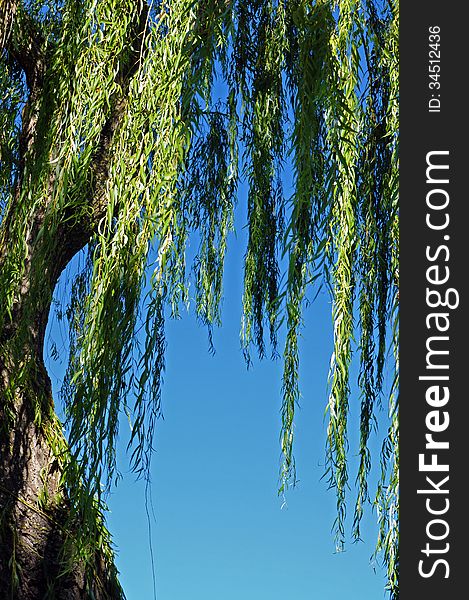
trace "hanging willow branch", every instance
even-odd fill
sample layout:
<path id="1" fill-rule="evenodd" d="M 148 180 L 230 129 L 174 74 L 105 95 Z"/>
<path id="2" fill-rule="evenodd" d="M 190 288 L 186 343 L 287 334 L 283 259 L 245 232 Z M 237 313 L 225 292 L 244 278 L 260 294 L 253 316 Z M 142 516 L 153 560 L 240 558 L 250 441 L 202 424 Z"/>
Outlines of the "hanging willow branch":
<path id="1" fill-rule="evenodd" d="M 73 255 L 87 247 L 88 256 L 82 271 L 77 272 L 67 311 L 70 335 L 70 360 L 62 392 L 67 415 L 68 446 L 64 477 L 72 505 L 104 511 L 104 492 L 117 477 L 116 448 L 120 414 L 128 414 L 132 427 L 129 444 L 133 469 L 148 472 L 152 436 L 159 413 L 165 344 L 164 319 L 189 301 L 189 283 L 194 280 L 196 313 L 209 330 L 221 323 L 224 260 L 240 177 L 247 178 L 247 244 L 244 268 L 242 346 L 248 361 L 254 345 L 261 357 L 266 354 L 266 330 L 274 354 L 285 323 L 281 450 L 280 493 L 296 480 L 293 449 L 295 409 L 299 399 L 299 341 L 305 304 L 324 278 L 331 292 L 334 344 L 331 366 L 326 458 L 329 480 L 337 495 L 336 543 L 343 546 L 349 482 L 348 414 L 351 401 L 360 405 L 359 462 L 353 532 L 358 539 L 364 506 L 370 499 L 368 484 L 372 462 L 369 439 L 384 390 L 383 373 L 391 345 L 397 358 L 398 279 L 397 142 L 398 120 L 398 3 L 375 0 L 228 0 L 151 2 L 124 0 L 3 0 L 0 66 L 0 211 L 0 325 L 15 361 L 22 364 L 15 386 L 29 373 L 21 358 L 28 340 L 40 347 L 55 284 Z M 376 498 L 380 525 L 378 544 L 387 565 L 391 598 L 398 596 L 398 433 L 396 380 L 390 393 L 390 424 L 381 455 L 382 477 Z M 350 398 L 350 371 L 354 349 L 358 351 L 360 398 Z M 192 237 L 199 247 L 192 270 L 185 264 L 186 247 Z M 284 172 L 292 172 L 292 192 L 285 198 Z M 39 307 L 42 312 L 35 331 L 28 320 Z M 39 421 L 46 409 L 34 406 Z M 85 535 L 93 535 L 92 515 Z"/>

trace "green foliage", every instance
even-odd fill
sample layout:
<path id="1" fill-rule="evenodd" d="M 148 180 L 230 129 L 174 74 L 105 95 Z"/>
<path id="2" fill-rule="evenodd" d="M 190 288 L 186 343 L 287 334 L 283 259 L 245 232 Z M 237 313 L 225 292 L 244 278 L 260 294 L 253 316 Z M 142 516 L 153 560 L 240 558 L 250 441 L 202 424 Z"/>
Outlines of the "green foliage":
<path id="1" fill-rule="evenodd" d="M 382 396 L 385 360 L 393 361 L 396 378 L 389 399 L 390 424 L 381 455 L 382 476 L 375 501 L 380 527 L 377 547 L 387 565 L 391 598 L 398 598 L 398 422 L 397 418 L 398 270 L 398 4 L 372 0 L 285 0 L 137 2 L 126 0 L 32 0 L 19 6 L 8 49 L 0 56 L 1 248 L 9 245 L 0 274 L 0 326 L 10 323 L 18 289 L 26 276 L 33 282 L 25 313 L 51 301 L 55 279 L 40 276 L 56 253 L 59 237 L 81 231 L 89 254 L 74 283 L 67 312 L 70 335 L 70 359 L 62 394 L 67 413 L 69 458 L 64 462 L 66 484 L 72 503 L 85 523 L 83 541 L 101 537 L 104 493 L 117 478 L 116 447 L 120 414 L 128 414 L 132 427 L 129 443 L 133 468 L 141 474 L 148 472 L 153 432 L 159 413 L 165 344 L 164 321 L 168 310 L 174 317 L 189 300 L 189 283 L 194 280 L 196 313 L 209 330 L 221 323 L 224 258 L 233 217 L 238 181 L 243 175 L 248 182 L 247 226 L 241 342 L 248 362 L 253 345 L 262 357 L 266 354 L 266 328 L 273 354 L 277 354 L 278 330 L 285 324 L 280 486 L 282 495 L 295 480 L 293 441 L 295 408 L 299 400 L 299 340 L 304 306 L 323 280 L 331 291 L 334 345 L 331 363 L 326 456 L 328 478 L 337 495 L 336 543 L 343 547 L 348 486 L 348 420 L 350 396 L 350 369 L 354 348 L 359 353 L 360 424 L 359 463 L 353 533 L 358 539 L 364 506 L 371 501 L 368 488 L 372 457 L 367 444 Z M 34 30 L 41 42 L 44 71 L 40 94 L 28 93 L 26 82 L 15 60 L 27 33 Z M 36 134 L 26 148 L 20 125 L 33 114 Z M 192 238 L 199 247 L 192 270 L 185 265 L 186 248 Z M 281 186 L 285 167 L 292 167 L 293 189 L 287 199 Z M 30 331 L 25 324 L 12 351 L 18 360 Z M 39 233 L 34 230 L 36 214 L 43 215 Z M 34 262 L 27 241 L 35 236 Z"/>

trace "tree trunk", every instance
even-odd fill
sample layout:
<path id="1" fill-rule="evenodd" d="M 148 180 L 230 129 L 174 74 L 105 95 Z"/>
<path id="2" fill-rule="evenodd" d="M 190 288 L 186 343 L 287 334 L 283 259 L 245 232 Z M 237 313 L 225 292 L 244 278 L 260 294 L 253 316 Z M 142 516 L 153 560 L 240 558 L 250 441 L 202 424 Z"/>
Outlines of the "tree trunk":
<path id="1" fill-rule="evenodd" d="M 77 222 L 70 226 L 66 220 L 57 229 L 53 244 L 44 249 L 41 232 L 45 228 L 43 208 L 39 208 L 29 219 L 24 240 L 27 250 L 22 277 L 18 283 L 9 317 L 0 328 L 0 598 L 12 600 L 122 600 L 123 593 L 118 581 L 109 540 L 106 535 L 99 543 L 95 543 L 104 526 L 101 515 L 96 511 L 96 527 L 89 536 L 85 557 L 81 556 L 79 544 L 87 534 L 87 526 L 76 508 L 77 491 L 70 486 L 67 468 L 73 463 L 62 430 L 62 426 L 55 413 L 50 380 L 43 361 L 44 338 L 54 290 L 61 273 L 76 253 L 85 246 L 92 233 Z M 4 236 L 0 241 L 0 271 L 8 262 L 9 252 L 20 242 L 10 236 L 8 223 L 16 218 L 14 202 L 2 223 Z M 84 487 L 75 479 L 78 490 Z"/>
<path id="2" fill-rule="evenodd" d="M 66 448 L 60 424 L 54 414 L 50 381 L 42 361 L 34 349 L 24 352 L 29 360 L 35 361 L 34 369 L 26 371 L 36 376 L 24 378 L 18 387 L 14 382 L 16 375 L 9 351 L 0 345 L 0 466 L 0 598 L 15 600 L 82 600 L 86 599 L 119 600 L 123 595 L 116 576 L 117 572 L 112 562 L 112 556 L 97 549 L 90 565 L 74 557 L 75 534 L 80 528 L 79 516 L 71 514 L 66 489 L 62 481 L 64 457 L 59 455 L 57 448 Z M 37 406 L 41 407 L 39 416 Z"/>
<path id="3" fill-rule="evenodd" d="M 13 426 L 8 433 L 2 432 L 0 463 L 1 478 L 0 501 L 2 508 L 0 539 L 0 589 L 4 590 L 6 598 L 17 598 L 23 600 L 38 600 L 43 598 L 72 599 L 82 598 L 83 578 L 78 570 L 64 577 L 60 577 L 62 557 L 61 550 L 64 544 L 64 534 L 60 524 L 64 522 L 65 507 L 61 490 L 59 464 L 47 441 L 46 429 L 54 426 L 52 422 L 46 421 L 39 425 L 35 423 L 32 407 L 25 391 L 19 391 L 13 404 L 12 415 L 1 414 L 2 422 L 13 421 Z M 2 395 L 5 395 L 7 373 L 3 367 L 2 380 Z M 49 385 L 44 381 L 39 392 L 46 398 Z M 2 397 L 2 406 L 6 406 L 6 398 Z"/>
<path id="4" fill-rule="evenodd" d="M 80 555 L 79 541 L 84 539 L 82 530 L 88 531 L 76 507 L 76 490 L 69 486 L 66 468 L 72 461 L 53 403 L 51 385 L 43 360 L 44 337 L 55 287 L 60 275 L 75 254 L 88 244 L 92 229 L 62 215 L 52 243 L 45 247 L 42 241 L 46 209 L 44 205 L 29 215 L 22 246 L 27 249 L 21 277 L 17 284 L 9 315 L 0 326 L 0 598 L 11 600 L 119 600 L 123 598 L 108 538 L 93 545 L 104 526 L 101 515 L 96 511 L 96 528 L 89 538 L 85 557 Z M 20 244 L 9 225 L 22 215 L 16 213 L 17 203 L 13 201 L 2 222 L 3 236 L 0 240 L 0 271 L 8 265 L 9 254 Z M 36 115 L 32 111 L 23 125 L 23 140 L 34 132 Z M 107 150 L 108 139 L 115 129 L 113 124 L 103 132 L 103 147 Z M 104 152 L 102 161 L 96 161 L 95 166 L 105 177 L 106 171 L 102 163 L 107 157 Z M 17 200 L 22 182 L 20 177 L 17 186 Z"/>
<path id="5" fill-rule="evenodd" d="M 68 476 L 72 460 L 54 409 L 50 381 L 43 362 L 44 337 L 54 289 L 61 274 L 76 253 L 86 246 L 107 208 L 105 190 L 112 139 L 120 124 L 125 108 L 125 92 L 137 68 L 147 23 L 148 7 L 146 3 L 141 4 L 126 33 L 128 45 L 134 51 L 124 55 L 117 76 L 123 95 L 114 98 L 95 149 L 89 175 L 89 187 L 83 195 L 83 206 L 54 213 L 53 202 L 46 197 L 31 210 L 24 210 L 22 194 L 34 184 L 26 167 L 41 159 L 41 134 L 37 131 L 41 116 L 43 131 L 47 131 L 54 115 L 47 102 L 40 102 L 47 83 L 48 65 L 44 39 L 26 10 L 18 11 L 18 0 L 0 0 L 0 21 L 4 25 L 0 35 L 0 52 L 5 48 L 9 57 L 24 73 L 28 91 L 21 117 L 21 129 L 18 142 L 18 164 L 12 199 L 0 224 L 0 272 L 4 270 L 6 283 L 16 282 L 6 319 L 0 319 L 0 600 L 121 600 L 123 596 L 102 516 L 93 501 L 83 493 L 88 511 L 86 520 L 77 505 L 77 500 L 85 487 L 79 477 L 71 481 Z M 53 240 L 44 244 L 44 230 L 51 234 L 46 217 L 47 211 L 54 216 Z M 13 23 L 21 12 L 21 35 L 13 40 Z M 19 218 L 24 228 L 14 228 Z M 51 170 L 50 189 L 55 181 Z M 83 540 L 90 542 L 83 552 Z M 18 269 L 22 273 L 17 282 Z"/>

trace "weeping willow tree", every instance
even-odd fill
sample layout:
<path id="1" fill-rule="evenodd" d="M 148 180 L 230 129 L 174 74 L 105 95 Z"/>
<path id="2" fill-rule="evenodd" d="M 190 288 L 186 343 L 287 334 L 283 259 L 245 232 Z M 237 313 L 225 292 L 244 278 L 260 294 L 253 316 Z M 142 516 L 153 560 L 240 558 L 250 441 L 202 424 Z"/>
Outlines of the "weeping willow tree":
<path id="1" fill-rule="evenodd" d="M 295 483 L 293 443 L 295 409 L 299 399 L 299 342 L 305 305 L 323 284 L 331 293 L 334 347 L 331 359 L 325 469 L 337 498 L 336 541 L 340 549 L 345 539 L 346 504 L 350 503 L 347 427 L 350 401 L 359 404 L 359 464 L 354 502 L 353 535 L 358 539 L 365 504 L 375 504 L 379 522 L 377 548 L 386 563 L 390 598 L 398 598 L 398 485 L 397 358 L 398 240 L 397 192 L 398 66 L 398 0 L 167 0 L 0 0 L 0 416 L 0 587 L 8 597 L 22 599 L 122 599 L 105 519 L 107 491 L 119 475 L 115 452 L 121 415 L 126 414 L 131 424 L 128 446 L 132 467 L 139 474 L 148 473 L 153 432 L 159 415 L 165 344 L 164 323 L 190 302 L 207 331 L 220 324 L 224 259 L 241 178 L 247 182 L 247 247 L 245 251 L 241 345 L 248 363 L 253 352 L 283 356 L 280 494 Z M 77 254 L 69 296 L 59 310 L 68 324 L 71 350 L 61 396 L 66 422 L 58 420 L 43 359 L 45 331 L 58 278 Z M 389 404 L 389 429 L 382 434 L 381 473 L 376 496 L 368 490 L 372 460 L 368 441 L 383 397 Z M 350 368 L 353 352 L 359 357 L 358 393 L 351 398 Z M 186 249 L 191 241 L 198 249 L 193 264 L 186 265 Z M 390 391 L 383 386 L 386 363 L 395 377 Z"/>

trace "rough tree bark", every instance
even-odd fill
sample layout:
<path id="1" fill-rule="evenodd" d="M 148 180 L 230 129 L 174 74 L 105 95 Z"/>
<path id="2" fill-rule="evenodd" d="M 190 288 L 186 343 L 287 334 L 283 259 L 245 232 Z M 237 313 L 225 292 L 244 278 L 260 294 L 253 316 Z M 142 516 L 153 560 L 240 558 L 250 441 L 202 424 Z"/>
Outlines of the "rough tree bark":
<path id="1" fill-rule="evenodd" d="M 61 463 L 51 445 L 51 440 L 62 436 L 60 424 L 55 415 L 50 381 L 43 360 L 44 337 L 54 289 L 61 273 L 76 253 L 88 243 L 105 208 L 103 192 L 111 143 L 125 106 L 125 95 L 115 100 L 95 151 L 92 177 L 93 187 L 85 200 L 91 210 L 86 223 L 67 214 L 62 215 L 53 246 L 48 248 L 46 256 L 41 243 L 41 230 L 47 210 L 47 202 L 29 216 L 26 231 L 27 257 L 24 272 L 11 309 L 11 319 L 0 328 L 0 597 L 18 600 L 86 600 L 117 600 L 122 598 L 122 591 L 117 581 L 115 569 L 101 556 L 96 556 L 92 584 L 86 584 L 83 566 L 78 560 L 69 571 L 64 572 L 66 545 L 73 542 L 73 531 L 69 531 L 67 493 L 63 483 Z M 27 182 L 23 181 L 25 163 L 34 153 L 38 115 L 36 108 L 47 73 L 47 60 L 42 51 L 43 41 L 27 20 L 21 23 L 24 35 L 13 43 L 10 34 L 17 7 L 16 0 L 0 0 L 0 47 L 24 72 L 28 90 L 28 97 L 23 111 L 19 149 L 18 177 L 14 194 L 17 200 Z M 14 200 L 3 218 L 0 242 L 0 270 L 4 266 L 9 253 L 18 240 L 12 239 L 9 225 L 19 218 Z M 129 35 L 136 41 L 133 64 L 122 65 L 129 80 L 135 69 L 141 35 L 146 23 L 146 11 L 142 10 L 137 26 Z M 18 370 L 28 366 L 19 386 L 14 383 Z M 36 269 L 35 261 L 40 255 L 42 268 Z M 21 339 L 21 350 L 18 354 L 18 339 Z M 39 420 L 36 406 L 41 407 Z M 29 331 L 25 339 L 24 326 Z"/>
<path id="2" fill-rule="evenodd" d="M 54 288 L 60 274 L 71 259 L 88 241 L 91 231 L 75 225 L 73 230 L 65 225 L 59 229 L 55 246 L 46 259 L 47 266 L 39 273 L 35 268 L 35 257 L 42 252 L 38 237 L 42 224 L 43 212 L 37 212 L 28 225 L 28 258 L 24 274 L 12 308 L 12 320 L 4 325 L 0 333 L 0 420 L 5 426 L 0 435 L 0 504 L 1 508 L 0 553 L 0 589 L 6 593 L 6 597 L 21 600 L 35 600 L 49 598 L 77 600 L 90 597 L 86 591 L 82 565 L 78 564 L 72 572 L 61 576 L 64 558 L 63 549 L 68 535 L 62 524 L 68 521 L 66 494 L 61 483 L 61 468 L 49 441 L 56 436 L 61 436 L 60 426 L 55 417 L 50 380 L 43 362 L 44 337 Z M 122 598 L 119 589 L 108 573 L 97 573 L 93 593 L 97 600 Z M 20 327 L 28 327 L 27 343 L 23 342 L 20 361 L 11 348 L 18 348 L 17 337 Z M 11 398 L 11 383 L 26 364 L 28 376 L 22 379 L 20 388 L 13 386 L 14 396 Z M 0 249 L 0 255 L 4 260 L 15 241 L 8 238 L 8 232 Z M 32 119 L 23 124 L 23 132 L 33 132 Z M 32 307 L 29 298 L 41 296 L 41 302 Z M 6 221 L 16 218 L 13 210 L 5 217 Z M 46 506 L 38 500 L 42 497 L 47 499 Z M 41 406 L 39 420 L 35 406 Z M 44 265 L 44 254 L 40 261 Z M 7 389 L 10 397 L 7 403 Z"/>
<path id="3" fill-rule="evenodd" d="M 63 486 L 61 464 L 51 445 L 51 441 L 62 436 L 60 425 L 55 417 L 50 380 L 44 366 L 43 355 L 44 338 L 54 287 L 63 269 L 78 250 L 86 244 L 89 234 L 84 228 L 71 230 L 64 226 L 57 236 L 55 246 L 46 261 L 47 266 L 40 273 L 34 268 L 36 256 L 41 253 L 41 244 L 38 238 L 43 217 L 42 212 L 32 216 L 27 243 L 28 257 L 25 272 L 12 308 L 12 319 L 0 332 L 0 421 L 4 426 L 0 433 L 0 504 L 2 512 L 0 516 L 0 589 L 7 597 L 22 600 L 37 600 L 47 598 L 62 600 L 81 600 L 90 596 L 82 564 L 78 562 L 70 572 L 63 574 L 66 543 L 73 543 L 73 533 L 64 529 L 64 523 L 69 523 L 66 491 Z M 116 600 L 122 597 L 113 572 L 106 572 L 105 561 L 96 556 L 95 581 L 91 588 L 96 600 Z M 27 342 L 22 335 L 21 355 L 18 356 L 17 336 L 24 325 L 28 328 Z M 16 242 L 6 237 L 0 255 L 7 257 L 9 245 Z M 18 387 L 11 383 L 25 366 L 27 367 Z M 31 297 L 42 299 L 34 307 L 28 302 Z M 44 254 L 40 261 L 44 265 Z M 5 218 L 15 218 L 8 214 Z"/>

